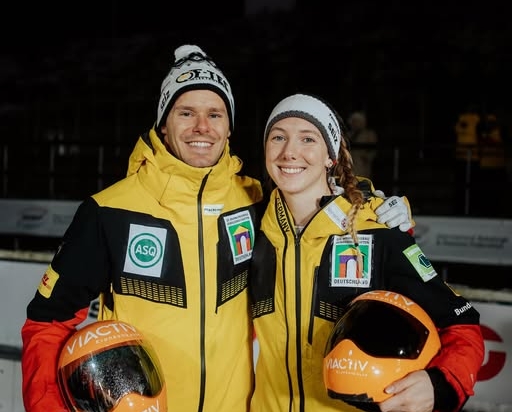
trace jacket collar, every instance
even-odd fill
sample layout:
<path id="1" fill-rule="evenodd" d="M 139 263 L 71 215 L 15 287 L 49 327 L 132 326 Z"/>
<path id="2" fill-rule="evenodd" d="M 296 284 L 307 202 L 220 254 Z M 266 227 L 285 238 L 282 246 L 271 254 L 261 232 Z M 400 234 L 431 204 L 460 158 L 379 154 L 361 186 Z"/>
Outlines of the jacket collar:
<path id="1" fill-rule="evenodd" d="M 208 185 L 209 191 L 225 187 L 230 178 L 241 170 L 242 164 L 241 160 L 236 156 L 231 155 L 228 141 L 219 161 L 214 166 L 201 168 L 188 165 L 168 152 L 155 130 L 151 130 L 139 138 L 129 158 L 128 176 L 137 174 L 140 181 L 150 194 L 161 203 L 166 203 L 167 199 L 176 197 L 181 191 L 189 195 L 199 191 L 205 178 L 208 177 Z"/>

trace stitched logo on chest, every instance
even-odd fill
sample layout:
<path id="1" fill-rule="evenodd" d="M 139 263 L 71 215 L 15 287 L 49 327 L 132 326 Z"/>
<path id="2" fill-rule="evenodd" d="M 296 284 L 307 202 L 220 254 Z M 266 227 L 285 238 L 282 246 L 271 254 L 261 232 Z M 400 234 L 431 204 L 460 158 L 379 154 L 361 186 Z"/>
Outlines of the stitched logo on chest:
<path id="1" fill-rule="evenodd" d="M 166 229 L 133 224 L 131 224 L 129 232 L 128 245 L 125 258 L 124 271 L 130 273 L 146 276 L 157 277 L 161 276 L 163 256 L 163 251 L 165 246 L 167 233 Z"/>
<path id="2" fill-rule="evenodd" d="M 332 263 L 330 279 L 330 287 L 359 287 L 368 288 L 370 284 L 372 269 L 372 235 L 358 234 L 359 252 L 361 254 L 362 266 L 361 268 L 358 262 L 358 251 L 351 236 L 349 235 L 339 236 L 335 236 L 333 243 L 331 259 Z"/>
<path id="3" fill-rule="evenodd" d="M 227 232 L 229 233 L 230 243 L 234 263 L 237 264 L 249 260 L 252 256 L 252 251 L 254 244 L 254 227 L 249 211 L 243 211 L 224 217 L 224 221 Z"/>

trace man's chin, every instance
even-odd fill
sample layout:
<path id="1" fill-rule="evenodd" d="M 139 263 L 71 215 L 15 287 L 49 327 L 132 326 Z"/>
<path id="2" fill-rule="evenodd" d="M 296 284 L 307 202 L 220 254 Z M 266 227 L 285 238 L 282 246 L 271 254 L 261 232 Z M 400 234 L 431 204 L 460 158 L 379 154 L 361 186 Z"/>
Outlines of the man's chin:
<path id="1" fill-rule="evenodd" d="M 218 159 L 214 160 L 208 157 L 205 156 L 201 157 L 196 157 L 185 162 L 190 166 L 199 168 L 210 167 L 216 164 Z"/>

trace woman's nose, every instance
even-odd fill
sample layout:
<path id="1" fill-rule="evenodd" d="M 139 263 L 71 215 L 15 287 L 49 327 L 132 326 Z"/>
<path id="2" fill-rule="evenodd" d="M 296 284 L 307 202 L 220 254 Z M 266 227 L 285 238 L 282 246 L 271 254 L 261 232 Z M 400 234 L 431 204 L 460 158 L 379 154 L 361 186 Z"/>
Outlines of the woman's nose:
<path id="1" fill-rule="evenodd" d="M 283 159 L 296 159 L 297 157 L 297 150 L 296 146 L 292 141 L 288 141 L 283 148 L 282 155 Z"/>

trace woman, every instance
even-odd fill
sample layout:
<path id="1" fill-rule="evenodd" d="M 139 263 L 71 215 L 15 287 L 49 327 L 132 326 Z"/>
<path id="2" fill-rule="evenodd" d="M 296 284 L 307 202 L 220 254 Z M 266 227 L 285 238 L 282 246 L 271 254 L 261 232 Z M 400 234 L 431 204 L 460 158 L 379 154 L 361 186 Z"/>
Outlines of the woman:
<path id="1" fill-rule="evenodd" d="M 266 167 L 269 175 L 276 187 L 271 194 L 254 250 L 250 287 L 255 330 L 260 350 L 256 368 L 256 385 L 251 404 L 251 412 L 284 411 L 357 411 L 354 407 L 328 396 L 322 378 L 322 361 L 328 336 L 344 308 L 354 297 L 369 290 L 384 289 L 404 294 L 422 306 L 432 318 L 439 330 L 442 348 L 426 369 L 414 372 L 389 386 L 386 391 L 395 395 L 378 404 L 381 411 L 458 411 L 473 392 L 477 372 L 483 360 L 483 341 L 479 325 L 479 314 L 463 297 L 456 294 L 446 285 L 422 253 L 411 235 L 378 223 L 374 210 L 383 201 L 358 182 L 352 170 L 352 161 L 345 138 L 342 120 L 328 104 L 311 95 L 297 94 L 284 99 L 273 109 L 266 126 L 264 136 Z M 341 247 L 356 251 L 358 264 L 348 269 L 345 279 L 336 279 L 331 258 L 339 253 Z"/>

